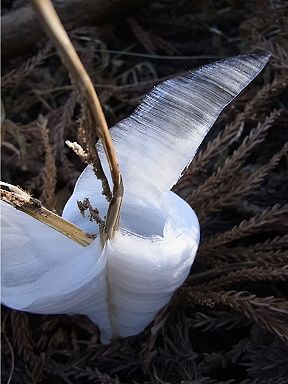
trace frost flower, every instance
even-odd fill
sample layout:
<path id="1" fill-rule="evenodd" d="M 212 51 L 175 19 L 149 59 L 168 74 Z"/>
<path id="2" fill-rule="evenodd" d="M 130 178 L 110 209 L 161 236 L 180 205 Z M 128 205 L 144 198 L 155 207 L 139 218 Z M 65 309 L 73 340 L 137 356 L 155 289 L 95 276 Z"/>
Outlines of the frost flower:
<path id="1" fill-rule="evenodd" d="M 189 272 L 197 250 L 200 233 L 198 219 L 189 205 L 170 190 L 193 158 L 200 144 L 222 110 L 262 69 L 268 60 L 268 55 L 255 55 L 251 54 L 219 61 L 165 82 L 154 88 L 132 115 L 110 130 L 119 160 L 125 190 L 119 228 L 114 237 L 102 247 L 99 236 L 87 247 L 82 246 L 62 234 L 2 201 L 2 303 L 12 308 L 40 314 L 85 314 L 100 327 L 102 342 L 107 343 L 114 337 L 135 335 L 143 330 L 154 318 L 157 312 L 168 303 L 176 289 L 183 283 Z M 95 231 L 95 224 L 82 216 L 77 206 L 77 200 L 88 198 L 93 206 L 98 208 L 103 218 L 109 206 L 102 194 L 101 185 L 88 165 L 76 183 L 74 192 L 64 208 L 63 217 L 87 232 Z M 108 175 L 108 166 L 100 143 L 98 148 L 104 169 Z"/>

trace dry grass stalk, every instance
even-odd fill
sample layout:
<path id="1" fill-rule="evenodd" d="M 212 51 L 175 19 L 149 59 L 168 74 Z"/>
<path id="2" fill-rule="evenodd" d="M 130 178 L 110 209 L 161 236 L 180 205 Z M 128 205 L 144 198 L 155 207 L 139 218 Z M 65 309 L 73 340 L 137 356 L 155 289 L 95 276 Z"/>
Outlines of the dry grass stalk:
<path id="1" fill-rule="evenodd" d="M 77 156 L 81 158 L 82 161 L 87 163 L 88 155 L 86 151 L 81 147 L 81 145 L 76 142 L 72 142 L 68 140 L 65 141 L 67 142 L 65 142 L 68 147 L 74 151 Z"/>
<path id="2" fill-rule="evenodd" d="M 23 212 L 47 225 L 73 240 L 81 245 L 86 246 L 92 243 L 92 237 L 73 224 L 65 220 L 59 216 L 43 207 L 40 201 L 33 198 L 25 192 L 19 188 L 12 185 L 10 185 L 3 183 L 5 184 L 1 184 L 1 199 L 11 205 L 15 208 Z"/>
<path id="3" fill-rule="evenodd" d="M 131 17 L 128 21 L 131 28 L 133 32 L 137 38 L 141 43 L 148 53 L 153 54 L 155 54 L 157 50 L 153 42 L 149 36 L 149 35 L 137 21 L 136 19 L 132 18 Z"/>
<path id="4" fill-rule="evenodd" d="M 96 133 L 101 140 L 107 157 L 110 168 L 113 184 L 113 196 L 108 209 L 106 223 L 102 241 L 105 242 L 107 238 L 112 238 L 118 227 L 120 211 L 123 193 L 123 185 L 116 154 L 103 112 L 98 98 L 92 83 L 77 54 L 50 1 L 33 0 L 34 6 L 38 13 L 43 24 L 47 30 L 49 35 L 55 44 L 61 57 L 69 72 L 71 79 L 80 95 L 82 101 L 84 101 L 83 106 L 85 113 L 86 120 L 89 125 L 89 131 L 91 134 L 91 138 L 87 137 L 87 151 L 90 155 L 90 149 L 95 148 L 92 154 L 95 155 L 97 170 L 101 169 L 98 163 L 99 158 L 96 154 L 95 141 Z M 101 171 L 103 180 L 108 184 L 107 180 L 104 176 L 104 172 Z M 92 126 L 97 131 L 92 130 Z"/>

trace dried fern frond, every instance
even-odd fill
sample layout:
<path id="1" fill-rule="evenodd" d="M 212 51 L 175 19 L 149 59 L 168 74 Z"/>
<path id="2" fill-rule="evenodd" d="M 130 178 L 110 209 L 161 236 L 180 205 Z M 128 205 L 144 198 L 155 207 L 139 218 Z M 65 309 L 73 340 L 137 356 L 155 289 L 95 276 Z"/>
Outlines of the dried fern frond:
<path id="1" fill-rule="evenodd" d="M 244 139 L 240 146 L 235 150 L 231 156 L 226 158 L 224 164 L 220 167 L 202 184 L 194 190 L 187 200 L 191 205 L 196 207 L 206 202 L 209 198 L 213 199 L 216 191 L 220 194 L 221 192 L 221 185 L 226 187 L 227 180 L 231 179 L 241 168 L 244 162 L 251 153 L 254 148 L 265 140 L 267 132 L 280 114 L 280 110 L 274 111 L 262 122 L 259 122 L 256 128 L 252 129 L 249 134 Z"/>
<path id="2" fill-rule="evenodd" d="M 52 45 L 48 42 L 43 49 L 39 50 L 37 54 L 23 63 L 19 69 L 14 69 L 5 75 L 1 79 L 2 87 L 5 88 L 10 87 L 14 87 L 20 84 L 26 77 L 30 75 L 36 66 L 41 65 L 48 55 L 52 49 Z"/>
<path id="3" fill-rule="evenodd" d="M 33 341 L 32 336 L 30 330 L 31 330 L 28 317 L 26 313 L 17 311 L 11 311 L 10 313 L 11 319 L 11 323 L 13 335 L 13 343 L 17 351 L 17 353 L 21 355 L 26 361 L 33 360 L 34 356 L 33 349 Z"/>
<path id="4" fill-rule="evenodd" d="M 271 239 L 267 239 L 266 241 L 258 243 L 253 245 L 253 249 L 255 252 L 272 250 L 273 251 L 288 248 L 288 234 L 286 234 L 282 236 L 276 236 L 275 238 Z"/>
<path id="5" fill-rule="evenodd" d="M 198 288 L 210 290 L 219 290 L 223 288 L 240 282 L 249 281 L 253 282 L 262 281 L 266 281 L 281 282 L 288 281 L 288 264 L 283 266 L 267 266 L 248 268 L 244 268 L 237 270 L 231 272 L 225 275 L 213 280 L 211 280 L 196 287 Z"/>
<path id="6" fill-rule="evenodd" d="M 219 329 L 224 329 L 228 330 L 237 329 L 250 325 L 250 321 L 241 314 L 222 311 L 210 311 L 208 312 L 198 312 L 194 313 L 192 318 L 189 321 L 189 325 L 193 328 L 197 329 L 201 332 L 210 332 L 215 331 Z"/>
<path id="7" fill-rule="evenodd" d="M 187 290 L 185 297 L 191 305 L 192 303 L 204 306 L 213 307 L 220 304 L 227 306 L 236 311 L 244 314 L 247 318 L 251 319 L 269 331 L 275 334 L 288 342 L 288 326 L 287 322 L 288 310 L 288 302 L 287 300 L 270 297 L 258 297 L 247 292 L 225 291 L 219 291 L 215 292 L 204 289 L 196 289 Z"/>
<path id="8" fill-rule="evenodd" d="M 287 224 L 288 204 L 281 206 L 277 204 L 272 207 L 266 209 L 261 213 L 247 220 L 242 221 L 239 225 L 235 226 L 230 230 L 215 236 L 205 241 L 200 249 L 201 255 L 204 255 L 218 248 L 222 247 L 227 244 L 259 232 L 260 231 L 271 231 L 272 226 L 276 223 L 279 224 L 280 221 Z"/>
<path id="9" fill-rule="evenodd" d="M 196 207 L 199 213 L 199 217 L 202 222 L 213 213 L 217 212 L 226 207 L 237 204 L 236 203 L 241 199 L 251 194 L 260 184 L 270 171 L 277 166 L 283 156 L 287 156 L 288 150 L 288 143 L 285 143 L 281 150 L 273 156 L 268 163 L 260 167 L 248 175 L 247 172 L 240 172 L 235 176 L 224 184 L 222 184 L 218 191 L 219 195 L 211 197 L 200 206 Z"/>
<path id="10" fill-rule="evenodd" d="M 283 0 L 262 0 L 243 2 L 212 2 L 206 3 L 181 0 L 176 8 L 174 2 L 156 2 L 131 15 L 123 13 L 127 23 L 88 26 L 69 31 L 83 62 L 91 74 L 110 126 L 129 115 L 141 98 L 157 83 L 185 70 L 205 63 L 210 56 L 224 57 L 258 48 L 271 51 L 272 57 L 263 75 L 226 110 L 211 133 L 211 140 L 203 143 L 191 164 L 174 189 L 186 198 L 222 167 L 227 156 L 233 156 L 233 152 L 257 124 L 264 121 L 274 109 L 282 108 L 281 116 L 269 131 L 266 138 L 241 165 L 241 169 L 237 171 L 223 183 L 216 184 L 215 193 L 206 198 L 199 194 L 198 211 L 201 215 L 202 238 L 204 243 L 226 232 L 246 218 L 248 229 L 241 229 L 221 245 L 215 244 L 199 255 L 190 276 L 163 318 L 159 315 L 157 321 L 139 336 L 123 339 L 107 346 L 99 345 L 99 330 L 86 317 L 45 316 L 25 315 L 26 319 L 12 319 L 11 311 L 4 307 L 2 312 L 6 326 L 2 325 L 3 338 L 2 381 L 8 382 L 14 357 L 14 368 L 11 381 L 16 384 L 65 382 L 150 383 L 177 383 L 187 380 L 192 384 L 288 384 L 287 341 L 267 332 L 269 326 L 259 325 L 262 317 L 273 326 L 275 319 L 287 321 L 287 316 L 252 301 L 247 293 L 248 304 L 243 304 L 235 292 L 233 306 L 220 302 L 222 292 L 233 289 L 257 291 L 257 296 L 275 296 L 288 300 L 287 283 L 279 281 L 274 274 L 288 264 L 288 240 L 286 218 L 282 215 L 265 224 L 249 228 L 249 218 L 278 203 L 285 204 L 287 195 L 287 154 L 268 162 L 287 140 L 287 91 L 288 87 L 287 58 L 287 6 Z M 3 130 L 2 162 L 5 181 L 24 187 L 28 182 L 37 198 L 41 193 L 41 186 L 34 182 L 44 166 L 43 140 L 37 121 L 39 113 L 48 119 L 49 134 L 57 167 L 57 200 L 61 209 L 84 165 L 65 145 L 65 140 L 78 141 L 77 130 L 80 111 L 60 61 L 49 51 L 30 72 L 29 67 L 38 56 L 32 51 L 12 62 L 3 62 L 3 101 L 6 111 L 6 118 L 15 125 Z M 25 357 L 25 352 L 18 349 L 14 335 L 17 321 L 22 322 L 18 342 L 27 343 L 29 362 Z M 192 289 L 201 284 L 202 299 L 209 305 L 194 305 Z M 206 285 L 218 282 L 223 288 L 205 291 Z M 253 283 L 253 269 L 257 275 L 266 278 Z M 20 5 L 24 1 L 13 1 L 12 11 Z M 170 169 L 164 164 L 160 172 L 168 173 Z M 44 366 L 43 377 L 38 377 L 42 370 L 40 358 Z M 9 13 L 11 5 L 2 4 Z M 163 55 L 152 55 L 148 52 L 163 53 Z M 279 321 L 275 328 L 284 328 Z M 191 298 L 186 296 L 186 288 L 191 294 Z M 272 270 L 273 278 L 265 273 Z M 249 317 L 243 314 L 248 307 Z M 257 323 L 251 318 L 254 311 Z M 16 71 L 8 72 L 16 65 Z M 201 293 L 197 287 L 196 297 Z"/>
<path id="11" fill-rule="evenodd" d="M 266 85 L 258 91 L 251 101 L 246 103 L 243 111 L 236 114 L 234 121 L 228 123 L 222 131 L 213 139 L 208 142 L 207 147 L 203 150 L 200 149 L 193 161 L 183 176 L 179 181 L 175 189 L 179 192 L 188 187 L 190 182 L 199 172 L 200 172 L 223 151 L 227 149 L 227 145 L 235 140 L 235 135 L 237 138 L 240 130 L 241 132 L 241 126 L 245 121 L 255 117 L 255 111 L 259 112 L 272 98 L 280 94 L 288 85 L 288 75 L 284 74 L 285 75 L 277 75 L 274 80 Z"/>
<path id="12" fill-rule="evenodd" d="M 67 132 L 65 136 L 65 131 L 71 132 L 70 131 L 73 126 L 73 118 L 74 112 L 76 105 L 76 96 L 73 91 L 68 97 L 64 105 L 60 109 L 59 113 L 56 114 L 49 124 L 51 135 L 51 142 L 53 146 L 53 149 L 59 160 L 61 161 L 63 152 L 63 144 L 64 140 L 63 139 L 67 134 Z"/>
<path id="13" fill-rule="evenodd" d="M 85 159 L 87 163 L 92 165 L 94 173 L 98 179 L 102 181 L 103 194 L 106 198 L 109 203 L 112 198 L 112 193 L 106 176 L 103 169 L 95 143 L 98 141 L 96 130 L 92 129 L 94 123 L 92 117 L 91 112 L 86 104 L 86 100 L 80 100 L 83 106 L 82 111 L 82 116 L 78 131 L 78 135 L 85 147 L 85 152 L 90 155 Z"/>
<path id="14" fill-rule="evenodd" d="M 251 262 L 251 260 L 260 265 L 274 264 L 283 264 L 288 263 L 288 249 L 282 250 L 277 250 L 272 249 L 268 250 L 263 250 L 255 251 L 252 246 L 241 247 L 220 248 L 210 257 L 205 258 L 204 256 L 202 260 L 203 264 L 215 267 L 217 266 L 219 267 L 228 263 L 233 263 L 246 262 L 244 261 Z"/>
<path id="15" fill-rule="evenodd" d="M 286 40 L 284 38 L 280 43 L 276 41 L 270 41 L 264 37 L 260 37 L 257 47 L 265 51 L 265 52 L 269 51 L 271 53 L 272 57 L 272 65 L 276 66 L 274 67 L 286 70 L 288 69 L 288 44 Z"/>
<path id="16" fill-rule="evenodd" d="M 41 117 L 39 119 L 39 127 L 41 130 L 43 141 L 45 156 L 45 164 L 43 169 L 40 174 L 41 182 L 41 186 L 42 192 L 40 198 L 44 205 L 49 209 L 53 208 L 54 204 L 56 184 L 56 169 L 55 160 L 53 152 L 52 147 L 49 140 L 49 132 L 47 126 L 48 120 Z"/>

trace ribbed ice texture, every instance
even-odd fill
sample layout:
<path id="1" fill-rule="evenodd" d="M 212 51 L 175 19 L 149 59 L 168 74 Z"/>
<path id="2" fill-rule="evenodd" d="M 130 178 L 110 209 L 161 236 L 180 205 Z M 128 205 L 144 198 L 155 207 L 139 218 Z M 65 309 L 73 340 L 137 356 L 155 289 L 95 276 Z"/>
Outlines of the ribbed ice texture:
<path id="1" fill-rule="evenodd" d="M 143 330 L 154 318 L 156 313 L 169 302 L 174 292 L 185 280 L 195 257 L 199 241 L 199 226 L 197 218 L 194 212 L 183 200 L 170 191 L 165 195 L 162 201 L 163 211 L 167 216 L 162 236 L 148 237 L 146 238 L 127 233 L 123 228 L 107 246 L 108 274 L 110 298 L 110 308 L 112 316 L 112 325 L 116 335 L 127 336 L 136 334 Z M 143 226 L 141 232 L 149 232 L 149 222 L 147 227 Z M 139 209 L 139 222 L 143 213 Z"/>
<path id="2" fill-rule="evenodd" d="M 173 293 L 184 281 L 194 260 L 199 240 L 199 224 L 194 211 L 179 197 L 169 191 L 194 156 L 200 144 L 221 111 L 258 73 L 267 62 L 268 56 L 247 55 L 220 61 L 166 82 L 156 87 L 131 116 L 111 129 L 121 168 L 125 190 L 119 230 L 102 251 L 98 237 L 89 247 L 84 248 L 57 232 L 2 202 L 2 302 L 13 308 L 39 313 L 80 313 L 88 315 L 100 327 L 102 342 L 109 342 L 112 336 L 130 336 L 142 331 L 153 319 L 158 311 L 168 303 Z M 77 201 L 88 197 L 93 206 L 98 208 L 102 217 L 106 214 L 108 205 L 102 194 L 101 185 L 89 166 L 78 179 L 75 189 L 64 210 L 63 217 L 90 233 L 95 232 L 96 226 L 86 217 L 82 217 L 77 207 Z M 102 154 L 104 169 L 108 172 L 107 163 Z"/>
<path id="3" fill-rule="evenodd" d="M 251 54 L 222 60 L 205 66 L 197 70 L 164 82 L 153 89 L 131 116 L 119 123 L 110 130 L 116 149 L 121 169 L 126 193 L 130 193 L 147 200 L 159 198 L 159 194 L 169 190 L 176 183 L 184 169 L 189 165 L 201 143 L 223 109 L 228 104 L 241 92 L 262 69 L 269 59 L 268 55 L 255 55 Z"/>
<path id="4" fill-rule="evenodd" d="M 3 304 L 15 309 L 44 314 L 55 313 L 66 313 L 70 314 L 81 313 L 91 316 L 96 323 L 109 330 L 109 322 L 107 300 L 107 261 L 98 238 L 89 246 L 84 248 L 55 230 L 20 211 L 5 202 L 1 201 L 1 300 Z"/>
<path id="5" fill-rule="evenodd" d="M 121 229 L 112 241 L 108 242 L 102 252 L 98 238 L 88 247 L 84 248 L 63 235 L 6 203 L 1 201 L 2 218 L 1 223 L 2 239 L 2 303 L 15 309 L 44 314 L 61 313 L 80 313 L 89 316 L 100 328 L 102 342 L 109 342 L 112 336 L 127 336 L 139 333 L 152 321 L 158 311 L 168 303 L 173 293 L 183 282 L 187 276 L 194 259 L 199 241 L 199 225 L 195 213 L 181 198 L 170 191 L 162 195 L 158 209 L 134 200 L 124 203 L 121 222 Z M 95 223 L 82 219 L 81 227 L 92 233 L 95 228 Z M 71 214 L 76 216 L 74 207 Z M 67 219 L 70 213 L 66 211 Z"/>

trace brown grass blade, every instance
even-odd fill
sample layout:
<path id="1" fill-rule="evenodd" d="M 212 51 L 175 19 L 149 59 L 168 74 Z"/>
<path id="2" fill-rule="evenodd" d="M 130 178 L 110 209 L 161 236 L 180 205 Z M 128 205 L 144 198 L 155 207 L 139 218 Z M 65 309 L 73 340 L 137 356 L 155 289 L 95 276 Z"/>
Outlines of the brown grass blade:
<path id="1" fill-rule="evenodd" d="M 123 194 L 123 185 L 116 153 L 99 100 L 92 83 L 79 58 L 51 2 L 52 1 L 32 0 L 33 4 L 38 14 L 50 37 L 56 46 L 60 56 L 68 70 L 72 80 L 81 97 L 84 102 L 82 105 L 88 111 L 84 114 L 92 121 L 88 121 L 89 125 L 95 128 L 96 132 L 89 129 L 93 143 L 88 138 L 89 149 L 94 149 L 93 154 L 97 160 L 97 170 L 101 169 L 99 158 L 95 147 L 96 141 L 96 133 L 101 140 L 108 160 L 113 183 L 113 196 L 108 209 L 105 230 L 102 239 L 104 243 L 107 239 L 112 238 L 118 227 L 120 211 Z M 101 175 L 105 185 L 108 184 L 107 180 L 102 169 Z"/>

